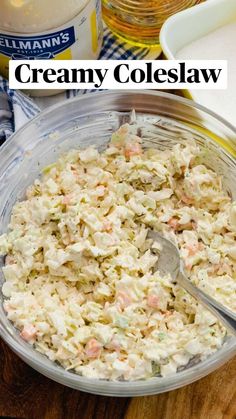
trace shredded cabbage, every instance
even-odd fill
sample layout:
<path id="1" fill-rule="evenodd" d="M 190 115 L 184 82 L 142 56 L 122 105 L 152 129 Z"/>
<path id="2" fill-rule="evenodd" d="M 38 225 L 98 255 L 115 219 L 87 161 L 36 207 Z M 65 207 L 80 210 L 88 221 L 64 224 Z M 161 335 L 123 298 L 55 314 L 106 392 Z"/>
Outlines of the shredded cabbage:
<path id="1" fill-rule="evenodd" d="M 20 331 L 21 336 L 39 351 L 66 368 L 88 377 L 113 380 L 123 379 L 128 380 L 146 379 L 156 375 L 166 376 L 175 373 L 196 355 L 202 359 L 215 351 L 222 345 L 226 331 L 207 310 L 203 309 L 193 298 L 171 280 L 169 276 L 162 277 L 153 270 L 158 257 L 151 252 L 151 248 L 161 252 L 160 246 L 147 239 L 148 228 L 156 229 L 179 246 L 189 279 L 232 310 L 236 311 L 236 207 L 222 187 L 221 177 L 201 163 L 199 149 L 195 143 L 186 141 L 176 145 L 171 150 L 142 149 L 142 139 L 133 134 L 129 125 L 123 125 L 112 137 L 111 143 L 105 151 L 100 154 L 93 146 L 81 151 L 72 150 L 44 170 L 41 178 L 28 188 L 26 201 L 18 202 L 13 208 L 8 233 L 0 236 L 0 253 L 7 256 L 3 271 L 6 279 L 2 289 L 5 298 L 4 307 L 8 317 Z"/>

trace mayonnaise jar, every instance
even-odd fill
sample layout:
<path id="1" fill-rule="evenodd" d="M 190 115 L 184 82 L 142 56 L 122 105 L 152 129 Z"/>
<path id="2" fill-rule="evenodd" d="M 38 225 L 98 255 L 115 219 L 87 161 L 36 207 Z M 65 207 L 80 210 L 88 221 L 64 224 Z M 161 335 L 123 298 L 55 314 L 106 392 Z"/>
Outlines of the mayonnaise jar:
<path id="1" fill-rule="evenodd" d="M 58 60 L 71 59 L 96 59 L 101 49 L 102 37 L 101 0 L 5 0 L 1 0 L 0 23 L 0 72 L 3 76 L 8 77 L 8 64 L 10 59 L 54 59 Z"/>

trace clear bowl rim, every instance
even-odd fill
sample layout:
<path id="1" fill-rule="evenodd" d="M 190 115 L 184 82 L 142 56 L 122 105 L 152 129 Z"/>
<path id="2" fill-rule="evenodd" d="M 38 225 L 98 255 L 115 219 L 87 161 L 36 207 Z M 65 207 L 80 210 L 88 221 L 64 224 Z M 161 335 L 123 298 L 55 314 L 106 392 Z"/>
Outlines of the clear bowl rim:
<path id="1" fill-rule="evenodd" d="M 52 379 L 60 383 L 79 390 L 100 395 L 127 397 L 133 396 L 152 395 L 176 389 L 200 379 L 224 364 L 228 360 L 236 353 L 236 339 L 232 337 L 229 342 L 200 363 L 193 366 L 172 376 L 164 377 L 155 377 L 147 380 L 127 381 L 109 381 L 93 379 L 82 377 L 72 372 L 67 371 L 53 362 L 49 365 L 45 365 L 45 357 L 31 347 L 24 348 L 20 343 L 18 343 L 10 333 L 5 331 L 0 322 L 0 335 L 13 351 L 27 363 L 35 369 Z M 195 109 L 198 109 L 218 120 L 236 135 L 236 128 L 223 118 L 205 107 L 185 98 L 180 97 L 169 93 L 156 91 L 140 90 L 118 91 L 112 90 L 98 93 L 95 95 L 108 97 L 114 95 L 120 96 L 128 94 L 140 94 L 151 95 L 156 97 L 169 99 L 173 101 L 181 103 Z M 0 156 L 25 129 L 31 124 L 35 123 L 52 112 L 54 112 L 68 104 L 66 99 L 58 104 L 52 106 L 41 112 L 23 126 L 6 141 L 0 149 Z M 88 99 L 88 94 L 69 99 L 69 101 L 77 103 L 84 99 Z M 83 112 L 79 116 L 85 115 Z M 90 98 L 94 97 L 91 94 Z"/>
<path id="2" fill-rule="evenodd" d="M 3 144 L 0 148 L 0 154 L 5 148 L 9 147 L 11 142 L 22 132 L 29 126 L 48 114 L 61 108 L 70 102 L 71 103 L 75 102 L 79 102 L 86 99 L 91 95 L 96 94 L 96 97 L 102 96 L 106 96 L 130 94 L 139 94 L 150 95 L 158 97 L 162 97 L 168 99 L 184 104 L 190 108 L 197 109 L 207 114 L 216 119 L 236 134 L 236 127 L 225 119 L 213 111 L 202 105 L 190 99 L 175 95 L 176 94 L 161 91 L 145 90 L 113 90 L 98 92 L 90 92 L 85 95 L 83 95 L 68 99 L 66 99 L 57 104 L 52 105 L 45 109 L 41 111 L 35 116 L 30 120 L 28 121 L 15 132 L 11 135 L 9 139 L 3 143 Z"/>

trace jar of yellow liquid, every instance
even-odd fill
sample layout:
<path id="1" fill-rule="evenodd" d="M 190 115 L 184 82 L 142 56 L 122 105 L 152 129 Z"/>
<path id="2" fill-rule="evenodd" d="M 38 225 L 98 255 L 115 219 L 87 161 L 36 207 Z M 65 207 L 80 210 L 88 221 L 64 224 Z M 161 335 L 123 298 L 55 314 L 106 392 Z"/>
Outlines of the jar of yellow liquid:
<path id="1" fill-rule="evenodd" d="M 102 35 L 101 0 L 0 0 L 0 72 L 4 77 L 8 77 L 9 64 L 9 60 L 53 59 L 57 60 L 72 59 L 82 59 L 86 60 L 98 58 L 102 43 Z M 36 95 L 44 95 L 57 93 L 57 91 L 41 91 L 37 90 Z M 35 94 L 31 90 L 30 94 Z"/>
<path id="2" fill-rule="evenodd" d="M 127 41 L 139 46 L 158 46 L 160 29 L 167 18 L 176 13 L 190 7 L 205 1 L 203 0 L 102 0 L 103 4 L 103 16 L 105 22 L 115 34 Z"/>

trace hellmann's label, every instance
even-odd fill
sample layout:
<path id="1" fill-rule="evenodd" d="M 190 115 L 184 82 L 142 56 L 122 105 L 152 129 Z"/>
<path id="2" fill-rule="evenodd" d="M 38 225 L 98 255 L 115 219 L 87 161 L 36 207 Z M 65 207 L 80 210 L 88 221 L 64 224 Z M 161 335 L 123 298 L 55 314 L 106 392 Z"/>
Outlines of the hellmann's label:
<path id="1" fill-rule="evenodd" d="M 99 53 L 102 40 L 102 27 L 100 7 L 100 0 L 90 0 L 86 6 L 76 17 L 66 24 L 52 31 L 48 31 L 31 35 L 27 34 L 15 34 L 7 32 L 0 33 L 0 72 L 3 76 L 8 77 L 9 63 L 9 59 L 16 60 L 49 59 L 63 60 L 74 59 L 96 59 Z"/>
<path id="2" fill-rule="evenodd" d="M 0 34 L 0 53 L 13 59 L 33 59 L 31 58 L 40 59 L 47 59 L 54 58 L 58 54 L 64 51 L 72 46 L 76 42 L 75 35 L 75 29 L 73 26 L 47 35 L 37 36 L 24 36 L 24 39 L 20 36 L 11 36 Z"/>

